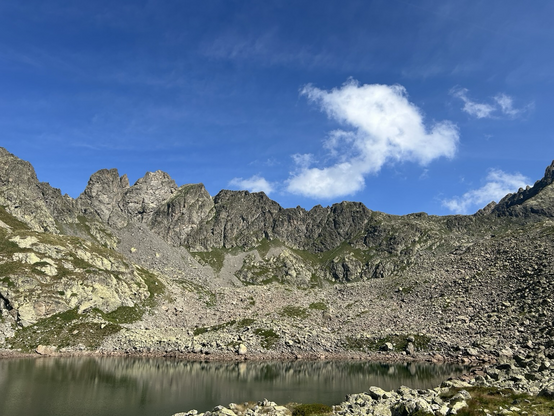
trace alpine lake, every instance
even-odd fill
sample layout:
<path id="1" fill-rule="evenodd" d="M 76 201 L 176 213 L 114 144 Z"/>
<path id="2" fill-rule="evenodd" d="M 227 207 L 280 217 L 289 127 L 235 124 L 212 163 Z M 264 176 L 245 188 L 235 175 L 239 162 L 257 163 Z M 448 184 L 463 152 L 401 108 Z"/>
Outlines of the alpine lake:
<path id="1" fill-rule="evenodd" d="M 253 361 L 231 362 L 194 362 L 162 358 L 96 357 L 74 357 L 8 358 L 0 359 L 0 416 L 63 416 L 67 415 L 96 416 L 170 416 L 175 413 L 196 409 L 202 413 L 220 404 L 239 403 L 268 399 L 279 404 L 296 403 L 321 403 L 331 405 L 341 403 L 347 394 L 363 392 L 373 385 L 390 391 L 403 385 L 421 389 L 434 388 L 449 377 L 461 374 L 465 368 L 456 365 L 421 363 L 383 363 L 356 361 L 311 361 L 259 362 Z"/>

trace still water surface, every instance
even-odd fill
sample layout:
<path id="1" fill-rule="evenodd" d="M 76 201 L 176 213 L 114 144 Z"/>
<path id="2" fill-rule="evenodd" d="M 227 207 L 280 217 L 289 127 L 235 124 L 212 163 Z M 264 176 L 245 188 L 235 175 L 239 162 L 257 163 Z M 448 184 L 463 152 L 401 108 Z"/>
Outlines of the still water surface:
<path id="1" fill-rule="evenodd" d="M 176 412 L 194 409 L 205 411 L 219 404 L 239 403 L 267 398 L 280 404 L 291 402 L 339 404 L 347 394 L 366 391 L 369 386 L 377 385 L 388 391 L 405 385 L 415 388 L 432 388 L 451 375 L 459 374 L 464 370 L 460 366 L 421 364 L 385 364 L 351 361 L 319 362 L 248 362 L 232 363 L 190 362 L 158 358 L 152 359 L 140 358 L 81 357 L 73 358 L 0 359 L 0 416 L 64 416 L 68 415 L 97 416 L 169 416 Z"/>

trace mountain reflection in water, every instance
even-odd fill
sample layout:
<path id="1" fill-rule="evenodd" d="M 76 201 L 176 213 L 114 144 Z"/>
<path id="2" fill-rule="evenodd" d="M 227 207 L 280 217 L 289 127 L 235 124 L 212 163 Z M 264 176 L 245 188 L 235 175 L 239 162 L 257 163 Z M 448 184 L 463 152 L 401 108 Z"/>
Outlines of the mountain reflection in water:
<path id="1" fill-rule="evenodd" d="M 419 363 L 387 364 L 353 361 L 318 362 L 302 361 L 280 362 L 193 362 L 156 358 L 75 357 L 71 358 L 0 359 L 0 416 L 33 415 L 49 416 L 80 415 L 127 415 L 140 416 L 144 415 L 169 416 L 176 412 L 194 409 L 205 411 L 219 404 L 238 403 L 251 400 L 256 401 L 266 398 L 281 404 L 292 402 L 336 404 L 342 402 L 346 394 L 362 392 L 373 384 L 390 391 L 404 385 L 414 388 L 433 388 L 450 376 L 459 374 L 464 370 L 460 366 Z"/>

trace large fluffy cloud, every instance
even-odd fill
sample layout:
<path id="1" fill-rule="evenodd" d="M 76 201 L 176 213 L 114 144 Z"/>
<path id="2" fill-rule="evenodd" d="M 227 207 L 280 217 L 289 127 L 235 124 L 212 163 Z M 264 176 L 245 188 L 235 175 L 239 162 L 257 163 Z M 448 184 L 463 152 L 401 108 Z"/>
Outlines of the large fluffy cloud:
<path id="1" fill-rule="evenodd" d="M 488 173 L 485 184 L 480 188 L 468 191 L 460 197 L 455 197 L 451 199 L 442 200 L 443 205 L 453 212 L 459 214 L 467 214 L 472 209 L 474 210 L 483 207 L 493 201 L 497 202 L 509 193 L 515 192 L 520 188 L 524 187 L 529 183 L 529 179 L 523 175 L 519 173 L 512 174 L 506 173 L 501 170 L 492 169 Z"/>
<path id="2" fill-rule="evenodd" d="M 247 190 L 251 192 L 263 192 L 268 195 L 274 191 L 273 185 L 264 178 L 257 175 L 255 175 L 247 179 L 239 178 L 233 178 L 229 183 L 230 186 L 236 187 Z"/>
<path id="3" fill-rule="evenodd" d="M 459 135 L 457 127 L 449 121 L 434 123 L 428 127 L 424 124 L 423 115 L 419 108 L 409 101 L 405 88 L 399 85 L 360 84 L 352 79 L 340 87 L 329 91 L 321 90 L 309 84 L 300 92 L 311 101 L 319 105 L 328 116 L 345 126 L 348 130 L 338 130 L 331 132 L 325 146 L 336 161 L 333 165 L 326 167 L 310 167 L 310 158 L 306 155 L 295 155 L 297 169 L 288 180 L 287 190 L 292 193 L 317 198 L 330 198 L 352 194 L 364 188 L 366 175 L 378 172 L 387 163 L 410 161 L 425 165 L 439 157 L 453 157 L 456 151 Z"/>

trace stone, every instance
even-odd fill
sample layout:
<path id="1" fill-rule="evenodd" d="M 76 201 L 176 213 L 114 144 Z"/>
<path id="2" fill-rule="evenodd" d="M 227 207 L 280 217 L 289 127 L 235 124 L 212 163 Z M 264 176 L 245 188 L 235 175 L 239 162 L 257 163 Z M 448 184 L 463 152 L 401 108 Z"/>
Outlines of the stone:
<path id="1" fill-rule="evenodd" d="M 38 238 L 34 236 L 21 237 L 19 236 L 13 236 L 15 237 L 9 239 L 9 241 L 16 243 L 20 248 L 30 248 L 34 245 L 38 244 L 39 242 Z"/>
<path id="2" fill-rule="evenodd" d="M 238 354 L 241 355 L 246 355 L 248 350 L 247 351 L 247 347 L 243 344 L 241 343 L 238 348 Z"/>
<path id="3" fill-rule="evenodd" d="M 441 388 L 447 387 L 450 388 L 466 388 L 473 387 L 468 382 L 456 379 L 452 379 L 454 380 L 448 380 L 441 383 Z"/>
<path id="4" fill-rule="evenodd" d="M 453 415 L 457 414 L 460 410 L 468 406 L 466 401 L 465 400 L 461 400 L 456 402 L 450 407 L 450 410 L 448 414 L 453 414 Z"/>
<path id="5" fill-rule="evenodd" d="M 554 383 L 552 383 L 546 386 L 541 389 L 538 395 L 542 397 L 545 397 L 550 399 L 554 399 Z"/>
<path id="6" fill-rule="evenodd" d="M 380 400 L 387 392 L 384 390 L 380 388 L 375 386 L 371 386 L 368 391 L 369 396 L 372 398 L 376 400 Z"/>
<path id="7" fill-rule="evenodd" d="M 538 370 L 542 372 L 551 369 L 551 363 L 548 361 L 543 361 L 540 366 Z"/>
<path id="8" fill-rule="evenodd" d="M 55 346 L 51 346 L 39 345 L 35 350 L 37 354 L 42 355 L 52 355 L 56 353 L 57 351 L 57 347 Z"/>
<path id="9" fill-rule="evenodd" d="M 415 404 L 415 411 L 424 414 L 432 414 L 433 412 L 432 408 L 430 403 L 429 403 L 424 399 L 420 397 L 419 397 L 414 400 Z"/>
<path id="10" fill-rule="evenodd" d="M 385 352 L 389 352 L 394 351 L 394 347 L 392 343 L 388 342 L 385 343 L 385 344 L 380 347 L 380 350 Z"/>
<path id="11" fill-rule="evenodd" d="M 372 411 L 372 415 L 375 416 L 392 416 L 392 412 L 391 411 L 390 406 L 385 403 L 378 403 L 373 407 Z"/>
<path id="12" fill-rule="evenodd" d="M 450 410 L 450 409 L 447 404 L 443 404 L 436 413 L 441 416 L 446 416 L 449 414 Z"/>
<path id="13" fill-rule="evenodd" d="M 500 352 L 500 356 L 502 357 L 511 358 L 513 357 L 513 351 L 509 348 L 503 348 Z"/>
<path id="14" fill-rule="evenodd" d="M 469 356 L 475 357 L 479 355 L 479 351 L 477 349 L 473 348 L 467 348 L 467 350 L 466 351 Z"/>

